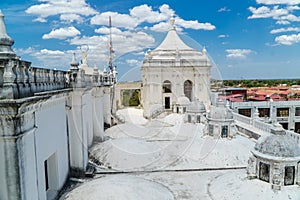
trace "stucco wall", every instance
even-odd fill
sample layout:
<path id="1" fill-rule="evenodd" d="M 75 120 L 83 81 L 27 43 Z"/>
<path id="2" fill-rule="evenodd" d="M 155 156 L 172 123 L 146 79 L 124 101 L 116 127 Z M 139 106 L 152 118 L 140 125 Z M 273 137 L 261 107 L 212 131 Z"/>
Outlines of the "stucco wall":
<path id="1" fill-rule="evenodd" d="M 54 154 L 55 154 L 56 158 L 56 169 L 49 169 L 56 171 L 57 175 L 57 179 L 54 178 L 54 188 L 51 189 L 57 190 L 61 189 L 67 179 L 69 167 L 68 156 L 68 140 L 67 135 L 66 116 L 65 99 L 63 98 L 54 104 L 46 106 L 36 112 L 35 115 L 36 124 L 37 128 L 35 136 L 36 153 L 37 161 L 36 159 L 37 166 L 38 188 L 39 199 L 41 200 L 46 199 L 45 182 L 44 165 L 44 161 Z M 30 167 L 30 165 L 27 166 Z"/>

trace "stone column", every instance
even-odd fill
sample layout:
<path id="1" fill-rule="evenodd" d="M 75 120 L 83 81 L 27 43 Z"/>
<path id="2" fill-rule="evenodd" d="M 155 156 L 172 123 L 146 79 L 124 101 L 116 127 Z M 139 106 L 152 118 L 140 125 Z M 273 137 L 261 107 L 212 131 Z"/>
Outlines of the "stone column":
<path id="1" fill-rule="evenodd" d="M 0 101 L 0 178 L 0 199 L 7 200 L 32 199 L 38 199 L 37 185 L 36 164 L 34 136 L 35 132 L 34 118 L 34 114 L 32 110 L 32 106 L 27 102 L 20 101 L 17 103 L 12 100 L 7 100 L 5 101 Z"/>

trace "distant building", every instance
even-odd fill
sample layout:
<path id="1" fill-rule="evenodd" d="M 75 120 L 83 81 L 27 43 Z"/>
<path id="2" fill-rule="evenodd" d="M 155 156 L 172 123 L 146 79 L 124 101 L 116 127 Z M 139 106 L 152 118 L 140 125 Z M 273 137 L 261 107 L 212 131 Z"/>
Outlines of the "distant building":
<path id="1" fill-rule="evenodd" d="M 150 117 L 159 110 L 166 111 L 171 111 L 178 106 L 180 110 L 184 107 L 180 101 L 181 97 L 186 97 L 190 102 L 196 99 L 203 102 L 207 109 L 210 105 L 210 76 L 211 62 L 204 48 L 202 51 L 198 51 L 186 45 L 180 38 L 175 29 L 173 17 L 170 21 L 171 23 L 171 27 L 164 41 L 153 51 L 149 50 L 146 54 L 142 67 L 142 81 L 143 85 L 142 90 L 142 97 L 143 95 L 142 103 L 144 110 L 144 116 L 148 118 Z"/>

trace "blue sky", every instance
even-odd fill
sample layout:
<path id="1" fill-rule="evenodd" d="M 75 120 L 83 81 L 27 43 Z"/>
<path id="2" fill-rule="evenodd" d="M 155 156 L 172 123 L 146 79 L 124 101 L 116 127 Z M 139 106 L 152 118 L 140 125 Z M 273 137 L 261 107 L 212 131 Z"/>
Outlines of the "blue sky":
<path id="1" fill-rule="evenodd" d="M 64 69 L 68 69 L 72 57 L 72 53 L 76 51 L 77 59 L 80 60 L 80 46 L 88 44 L 89 48 L 88 57 L 88 63 L 101 69 L 106 66 L 108 54 L 108 16 L 112 17 L 113 31 L 113 43 L 116 54 L 114 63 L 118 66 L 119 76 L 127 75 L 139 70 L 145 53 L 149 49 L 154 49 L 163 39 L 169 26 L 169 20 L 172 15 L 175 19 L 175 25 L 182 38 L 190 45 L 200 50 L 205 46 L 215 65 L 214 73 L 220 74 L 215 78 L 229 79 L 300 78 L 300 0 L 176 0 L 147 0 L 123 1 L 106 0 L 19 0 L 13 1 L 0 2 L 0 8 L 4 14 L 8 33 L 15 41 L 13 48 L 21 58 L 32 62 L 32 66 Z"/>

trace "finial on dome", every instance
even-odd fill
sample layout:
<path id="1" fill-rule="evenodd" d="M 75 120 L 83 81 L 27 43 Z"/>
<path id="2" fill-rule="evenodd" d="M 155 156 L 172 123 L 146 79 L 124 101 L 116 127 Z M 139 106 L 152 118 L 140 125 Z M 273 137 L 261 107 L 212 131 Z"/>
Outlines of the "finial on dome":
<path id="1" fill-rule="evenodd" d="M 69 69 L 74 70 L 78 70 L 79 63 L 76 61 L 75 51 L 73 54 L 72 60 L 70 66 L 71 64 L 71 68 Z"/>
<path id="2" fill-rule="evenodd" d="M 175 24 L 174 26 L 175 22 L 175 18 L 174 20 L 173 15 L 170 19 L 170 30 L 175 30 Z"/>
<path id="3" fill-rule="evenodd" d="M 0 56 L 1 58 L 14 57 L 16 56 L 15 52 L 11 49 L 11 47 L 14 43 L 14 40 L 10 37 L 9 37 L 7 33 L 5 24 L 4 20 L 4 16 L 1 10 L 0 11 Z"/>

